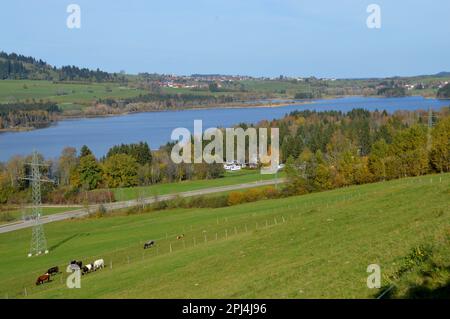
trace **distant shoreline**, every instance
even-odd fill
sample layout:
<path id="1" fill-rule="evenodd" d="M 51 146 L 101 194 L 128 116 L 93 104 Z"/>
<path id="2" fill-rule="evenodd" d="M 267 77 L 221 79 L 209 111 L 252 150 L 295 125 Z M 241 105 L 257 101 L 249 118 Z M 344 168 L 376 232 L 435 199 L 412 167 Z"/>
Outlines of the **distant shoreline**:
<path id="1" fill-rule="evenodd" d="M 19 127 L 4 129 L 0 129 L 0 133 L 15 133 L 24 132 L 47 128 L 61 121 L 68 120 L 75 120 L 114 117 L 145 113 L 162 112 L 171 112 L 191 110 L 227 109 L 240 109 L 249 107 L 254 108 L 278 108 L 296 105 L 301 105 L 314 103 L 315 101 L 322 100 L 342 99 L 359 97 L 385 99 L 416 97 L 421 97 L 428 100 L 434 99 L 439 100 L 448 100 L 450 104 L 450 98 L 427 97 L 420 95 L 397 97 L 374 96 L 352 95 L 346 95 L 344 96 L 330 96 L 319 98 L 298 100 L 290 99 L 286 99 L 282 102 L 270 103 L 261 103 L 268 100 L 261 100 L 253 102 L 249 101 L 248 103 L 242 102 L 238 103 L 222 104 L 186 107 L 178 109 L 146 110 L 131 112 L 124 112 L 112 114 L 95 114 L 91 115 L 87 114 L 67 115 L 59 115 L 56 121 L 50 123 L 46 126 L 42 127 Z"/>

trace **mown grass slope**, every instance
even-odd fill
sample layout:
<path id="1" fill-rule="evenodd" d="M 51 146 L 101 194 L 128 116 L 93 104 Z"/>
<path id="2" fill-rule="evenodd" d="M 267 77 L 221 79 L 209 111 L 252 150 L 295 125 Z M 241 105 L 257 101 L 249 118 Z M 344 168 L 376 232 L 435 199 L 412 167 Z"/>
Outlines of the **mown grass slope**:
<path id="1" fill-rule="evenodd" d="M 149 197 L 157 195 L 164 195 L 173 193 L 177 193 L 224 186 L 243 184 L 261 181 L 274 180 L 277 176 L 275 175 L 262 175 L 259 170 L 254 170 L 244 169 L 244 170 L 232 172 L 226 172 L 223 178 L 212 179 L 208 180 L 192 180 L 170 183 L 163 183 L 146 186 L 126 188 L 120 188 L 110 189 L 114 193 L 116 201 L 121 201 L 135 199 L 140 196 Z M 286 177 L 284 172 L 280 172 L 278 178 Z"/>
<path id="2" fill-rule="evenodd" d="M 368 264 L 378 263 L 381 267 L 384 285 L 391 284 L 385 279 L 397 271 L 399 266 L 412 249 L 421 245 L 445 245 L 450 235 L 450 174 L 421 177 L 353 187 L 291 198 L 263 201 L 225 208 L 209 209 L 174 210 L 138 215 L 67 221 L 45 225 L 51 251 L 49 255 L 33 258 L 26 257 L 32 230 L 26 230 L 0 235 L 0 297 L 17 298 L 25 297 L 42 298 L 373 298 L 381 291 L 368 289 L 366 284 Z M 100 257 L 105 259 L 108 268 L 83 277 L 81 289 L 68 290 L 65 285 L 66 273 L 56 276 L 51 283 L 38 287 L 34 285 L 37 276 L 53 265 L 65 266 L 72 258 L 90 262 Z M 148 239 L 156 240 L 156 247 L 144 251 L 142 245 Z M 435 256 L 450 266 L 450 255 Z M 403 277 L 398 284 L 408 285 L 407 277 Z M 185 234 L 184 240 L 177 240 L 176 235 Z"/>

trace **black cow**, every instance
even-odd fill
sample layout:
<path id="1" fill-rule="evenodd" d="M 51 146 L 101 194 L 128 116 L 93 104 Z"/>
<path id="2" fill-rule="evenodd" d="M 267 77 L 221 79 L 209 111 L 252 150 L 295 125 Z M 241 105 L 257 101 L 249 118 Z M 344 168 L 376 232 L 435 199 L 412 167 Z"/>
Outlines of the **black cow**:
<path id="1" fill-rule="evenodd" d="M 59 267 L 55 266 L 56 267 L 53 267 L 49 269 L 48 269 L 47 273 L 51 275 L 54 275 L 59 273 Z"/>
<path id="2" fill-rule="evenodd" d="M 81 270 L 82 270 L 82 275 L 84 275 L 90 272 L 89 268 L 87 266 L 83 266 Z"/>
<path id="3" fill-rule="evenodd" d="M 147 249 L 152 247 L 152 246 L 156 243 L 152 240 L 149 241 L 144 244 L 144 249 Z"/>

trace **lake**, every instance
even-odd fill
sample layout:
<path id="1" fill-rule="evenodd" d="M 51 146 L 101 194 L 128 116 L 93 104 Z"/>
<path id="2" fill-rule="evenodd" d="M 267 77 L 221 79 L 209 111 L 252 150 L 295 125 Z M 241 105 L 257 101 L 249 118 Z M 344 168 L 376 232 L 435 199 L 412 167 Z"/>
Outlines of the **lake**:
<path id="1" fill-rule="evenodd" d="M 153 112 L 110 117 L 64 120 L 57 123 L 47 128 L 24 132 L 9 132 L 0 134 L 0 161 L 5 161 L 14 155 L 28 155 L 35 149 L 47 158 L 54 158 L 59 156 L 63 148 L 67 146 L 75 147 L 79 150 L 85 143 L 99 157 L 105 155 L 110 147 L 117 144 L 147 141 L 153 150 L 170 141 L 172 129 L 179 127 L 187 127 L 192 133 L 194 120 L 203 120 L 203 129 L 211 127 L 230 127 L 239 123 L 256 123 L 262 120 L 269 120 L 281 118 L 286 114 L 296 110 L 332 110 L 349 111 L 354 108 L 362 108 L 372 111 L 377 109 L 392 112 L 399 110 L 437 109 L 450 105 L 450 100 L 426 99 L 420 97 L 386 98 L 349 97 L 345 98 L 311 101 L 306 104 L 291 105 L 284 107 L 272 107 L 219 108 L 207 109 Z"/>

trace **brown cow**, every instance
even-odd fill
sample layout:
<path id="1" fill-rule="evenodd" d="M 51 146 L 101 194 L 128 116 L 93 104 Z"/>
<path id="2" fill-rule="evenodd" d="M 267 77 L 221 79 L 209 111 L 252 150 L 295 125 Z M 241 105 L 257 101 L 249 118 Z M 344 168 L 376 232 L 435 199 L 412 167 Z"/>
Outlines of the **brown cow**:
<path id="1" fill-rule="evenodd" d="M 39 276 L 36 282 L 36 285 L 39 285 L 44 283 L 45 281 L 50 282 L 50 276 L 47 272 L 46 274 Z"/>

